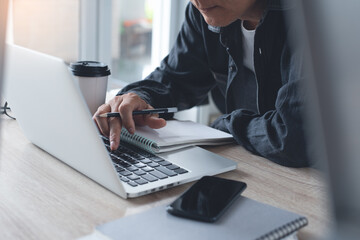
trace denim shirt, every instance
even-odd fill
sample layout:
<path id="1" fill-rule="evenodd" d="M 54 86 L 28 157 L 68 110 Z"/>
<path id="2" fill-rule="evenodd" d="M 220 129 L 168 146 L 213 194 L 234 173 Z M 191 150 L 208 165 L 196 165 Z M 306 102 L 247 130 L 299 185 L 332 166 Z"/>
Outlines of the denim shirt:
<path id="1" fill-rule="evenodd" d="M 153 107 L 177 107 L 181 110 L 200 105 L 205 102 L 210 91 L 217 106 L 224 113 L 211 126 L 232 134 L 237 142 L 251 152 L 264 157 L 276 163 L 291 167 L 301 167 L 310 166 L 306 152 L 305 133 L 302 116 L 304 101 L 304 93 L 301 89 L 301 85 L 304 80 L 301 48 L 296 48 L 288 40 L 288 33 L 291 29 L 284 19 L 284 14 L 291 10 L 291 6 L 281 5 L 279 0 L 269 0 L 268 5 L 259 24 L 256 29 L 254 47 L 254 60 L 255 74 L 250 74 L 247 68 L 243 66 L 243 60 L 241 30 L 241 19 L 225 27 L 214 27 L 207 24 L 200 13 L 191 3 L 187 6 L 185 20 L 174 46 L 167 57 L 162 61 L 160 66 L 143 80 L 128 85 L 120 91 L 119 95 L 128 92 L 135 92 Z M 164 115 L 165 119 L 172 116 Z"/>

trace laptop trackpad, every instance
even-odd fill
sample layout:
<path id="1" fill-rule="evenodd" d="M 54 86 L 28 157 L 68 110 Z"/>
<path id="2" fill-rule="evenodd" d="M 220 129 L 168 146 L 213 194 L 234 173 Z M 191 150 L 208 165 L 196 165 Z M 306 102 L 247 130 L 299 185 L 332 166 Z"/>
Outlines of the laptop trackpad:
<path id="1" fill-rule="evenodd" d="M 230 168 L 235 169 L 237 164 L 233 161 L 196 146 L 193 146 L 170 152 L 159 154 L 158 155 L 168 160 L 173 163 L 178 165 L 187 170 L 192 171 L 198 171 L 204 174 L 209 174 L 216 170 L 224 170 L 224 168 Z"/>

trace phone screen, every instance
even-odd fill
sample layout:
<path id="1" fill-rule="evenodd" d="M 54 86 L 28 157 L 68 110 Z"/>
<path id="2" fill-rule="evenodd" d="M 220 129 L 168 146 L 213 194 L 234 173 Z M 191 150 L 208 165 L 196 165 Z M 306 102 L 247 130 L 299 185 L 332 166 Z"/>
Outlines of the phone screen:
<path id="1" fill-rule="evenodd" d="M 246 188 L 246 183 L 232 180 L 209 176 L 204 176 L 177 199 L 173 203 L 168 206 L 167 211 L 174 215 L 197 220 L 209 222 L 215 222 L 225 211 L 230 205 Z"/>

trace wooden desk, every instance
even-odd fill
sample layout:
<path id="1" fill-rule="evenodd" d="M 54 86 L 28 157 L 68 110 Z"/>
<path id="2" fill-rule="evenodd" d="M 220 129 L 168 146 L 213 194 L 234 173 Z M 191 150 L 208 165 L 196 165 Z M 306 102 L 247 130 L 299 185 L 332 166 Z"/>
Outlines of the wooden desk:
<path id="1" fill-rule="evenodd" d="M 3 117 L 1 122 L 0 187 L 0 239 L 73 239 L 91 233 L 95 226 L 128 215 L 143 211 L 152 207 L 169 203 L 192 184 L 187 184 L 138 198 L 127 200 L 122 199 L 30 143 L 23 134 L 16 121 Z M 220 175 L 221 177 L 234 179 L 246 182 L 248 186 L 243 195 L 256 200 L 299 213 L 307 217 L 310 224 L 299 232 L 299 239 L 311 239 L 324 235 L 328 220 L 325 186 L 320 173 L 313 169 L 294 169 L 282 167 L 272 163 L 263 158 L 251 154 L 239 146 L 232 145 L 208 148 L 214 152 L 239 162 L 237 170 Z"/>

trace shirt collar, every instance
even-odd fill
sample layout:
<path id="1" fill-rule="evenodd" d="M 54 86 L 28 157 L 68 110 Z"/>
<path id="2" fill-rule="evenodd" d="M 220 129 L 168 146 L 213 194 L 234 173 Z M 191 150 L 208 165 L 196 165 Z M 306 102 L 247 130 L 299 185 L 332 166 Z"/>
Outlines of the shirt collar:
<path id="1" fill-rule="evenodd" d="M 296 0 L 268 0 L 268 4 L 264 13 L 265 15 L 267 11 L 283 11 L 288 10 L 294 8 Z M 215 33 L 219 33 L 221 32 L 223 28 L 227 28 L 225 27 L 219 27 L 208 25 L 208 29 L 213 32 Z"/>
<path id="2" fill-rule="evenodd" d="M 268 0 L 268 3 L 267 10 L 283 10 L 281 11 L 288 10 L 294 8 L 296 1 L 297 0 Z"/>

